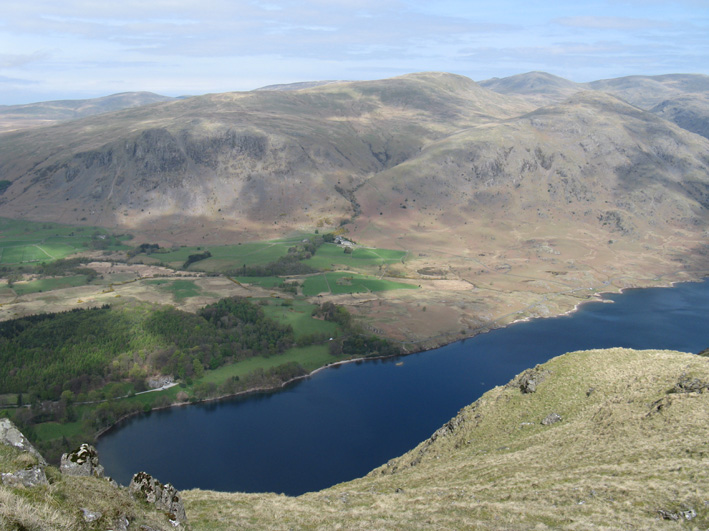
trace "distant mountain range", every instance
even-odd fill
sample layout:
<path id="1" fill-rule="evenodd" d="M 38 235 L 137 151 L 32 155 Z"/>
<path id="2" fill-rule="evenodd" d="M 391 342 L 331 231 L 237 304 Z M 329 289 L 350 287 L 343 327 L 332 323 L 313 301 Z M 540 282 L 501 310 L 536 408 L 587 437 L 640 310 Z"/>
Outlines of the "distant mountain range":
<path id="1" fill-rule="evenodd" d="M 127 92 L 94 99 L 72 100 L 60 100 L 21 105 L 5 106 L 0 106 L 0 133 L 8 131 L 55 124 L 64 121 L 73 120 L 104 113 L 176 99 L 148 92 Z"/>

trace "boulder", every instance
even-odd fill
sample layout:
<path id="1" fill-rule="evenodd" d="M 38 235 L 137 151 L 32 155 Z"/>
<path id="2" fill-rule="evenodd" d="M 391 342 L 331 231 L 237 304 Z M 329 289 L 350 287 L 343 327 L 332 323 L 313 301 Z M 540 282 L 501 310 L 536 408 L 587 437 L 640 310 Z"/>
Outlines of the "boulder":
<path id="1" fill-rule="evenodd" d="M 559 414 L 555 413 L 550 413 L 546 418 L 541 421 L 541 425 L 542 424 L 546 426 L 554 424 L 561 421 L 563 419 L 562 418 Z"/>
<path id="2" fill-rule="evenodd" d="M 41 485 L 48 485 L 48 481 L 45 474 L 44 467 L 40 466 L 32 466 L 34 467 L 12 473 L 1 473 L 1 484 L 8 487 L 25 487 L 30 488 Z"/>
<path id="3" fill-rule="evenodd" d="M 163 511 L 167 513 L 170 520 L 179 523 L 185 523 L 187 519 L 184 507 L 179 492 L 170 484 L 163 484 L 146 472 L 139 472 L 134 475 L 128 488 L 130 493 L 135 497 L 143 499 L 149 503 L 154 504 L 155 508 Z"/>
<path id="4" fill-rule="evenodd" d="M 62 474 L 70 476 L 79 476 L 104 478 L 104 468 L 100 465 L 96 449 L 91 445 L 84 443 L 79 448 L 72 452 L 67 454 L 63 454 L 61 458 L 60 469 Z"/>
<path id="5" fill-rule="evenodd" d="M 0 421 L 0 443 L 17 448 L 34 456 L 42 467 L 47 465 L 46 461 L 14 424 L 8 418 L 2 418 Z"/>

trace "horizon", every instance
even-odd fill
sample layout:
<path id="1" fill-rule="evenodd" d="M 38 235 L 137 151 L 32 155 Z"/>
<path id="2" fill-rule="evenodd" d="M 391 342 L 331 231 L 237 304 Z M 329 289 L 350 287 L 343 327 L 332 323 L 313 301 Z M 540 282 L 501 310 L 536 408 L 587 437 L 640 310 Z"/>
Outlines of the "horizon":
<path id="1" fill-rule="evenodd" d="M 449 0 L 431 4 L 417 0 L 299 0 L 211 0 L 199 5 L 183 0 L 145 4 L 133 0 L 118 4 L 100 4 L 69 0 L 58 4 L 45 0 L 28 4 L 19 0 L 6 0 L 0 24 L 0 105 L 15 105 L 47 101 L 94 98 L 117 93 L 146 91 L 173 97 L 255 89 L 270 85 L 322 80 L 372 80 L 425 71 L 445 71 L 478 81 L 540 70 L 578 83 L 636 75 L 660 75 L 670 73 L 709 73 L 709 11 L 701 0 L 641 2 L 637 0 L 568 3 L 564 5 L 537 5 L 532 8 L 518 0 L 502 0 L 494 4 Z"/>
<path id="2" fill-rule="evenodd" d="M 46 100 L 29 101 L 25 103 L 7 104 L 0 103 L 0 108 L 39 104 L 52 102 L 75 101 L 80 101 L 104 98 L 126 94 L 151 93 L 160 96 L 171 97 L 177 99 L 184 99 L 202 96 L 209 94 L 216 94 L 216 92 L 208 92 L 201 94 L 184 94 L 172 96 L 147 90 L 138 90 L 132 91 L 125 91 L 102 94 L 86 97 L 70 97 Z M 535 73 L 543 73 L 580 84 L 629 77 L 658 77 L 676 75 L 696 75 L 709 77 L 707 74 L 690 72 L 670 72 L 651 75 L 637 74 L 631 74 L 627 76 L 620 76 L 617 78 L 601 78 L 580 82 L 558 76 L 549 72 L 537 71 L 529 71 L 502 77 L 496 76 L 482 79 L 472 80 L 476 83 L 480 83 L 486 81 Z M 326 80 L 302 80 L 261 86 L 243 90 L 226 90 L 225 93 L 232 92 L 248 92 L 260 90 L 273 86 L 285 86 L 303 83 L 316 83 L 320 82 L 331 83 L 351 83 L 373 81 L 378 79 L 366 80 Z M 425 72 L 411 72 L 407 74 L 403 74 L 380 79 L 389 79 L 406 75 L 424 73 Z M 454 73 L 448 72 L 441 72 L 444 73 Z"/>

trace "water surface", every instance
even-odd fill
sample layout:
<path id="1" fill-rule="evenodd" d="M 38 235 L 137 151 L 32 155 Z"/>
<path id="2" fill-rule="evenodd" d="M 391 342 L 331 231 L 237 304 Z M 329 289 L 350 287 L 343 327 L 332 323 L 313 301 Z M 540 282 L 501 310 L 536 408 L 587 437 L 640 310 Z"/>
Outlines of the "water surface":
<path id="1" fill-rule="evenodd" d="M 127 484 L 135 472 L 144 470 L 180 489 L 198 488 L 228 491 L 261 492 L 266 491 L 297 495 L 359 477 L 392 458 L 410 450 L 458 412 L 494 386 L 504 384 L 521 371 L 565 352 L 594 348 L 617 347 L 670 349 L 695 353 L 709 347 L 709 281 L 680 284 L 672 288 L 637 289 L 605 297 L 614 303 L 590 302 L 571 315 L 519 323 L 434 350 L 398 358 L 352 363 L 324 370 L 279 392 L 255 394 L 244 398 L 153 412 L 127 421 L 103 437 L 97 446 L 106 472 L 122 484 Z"/>

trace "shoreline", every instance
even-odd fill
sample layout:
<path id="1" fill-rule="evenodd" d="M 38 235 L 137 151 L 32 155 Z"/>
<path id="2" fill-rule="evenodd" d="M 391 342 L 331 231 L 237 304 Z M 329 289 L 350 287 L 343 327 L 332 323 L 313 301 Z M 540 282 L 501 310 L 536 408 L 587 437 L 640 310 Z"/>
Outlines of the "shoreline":
<path id="1" fill-rule="evenodd" d="M 557 314 L 546 316 L 530 316 L 514 320 L 506 324 L 494 325 L 499 320 L 508 316 L 503 316 L 475 330 L 473 334 L 460 339 L 438 343 L 431 347 L 405 351 L 398 354 L 388 356 L 366 357 L 352 358 L 333 362 L 317 368 L 306 374 L 294 377 L 275 386 L 253 388 L 226 395 L 193 401 L 174 402 L 168 405 L 152 408 L 149 412 L 139 411 L 121 417 L 109 426 L 98 431 L 94 436 L 94 443 L 97 443 L 100 438 L 114 429 L 119 428 L 122 423 L 136 416 L 148 414 L 154 411 L 166 410 L 175 407 L 182 407 L 212 402 L 224 401 L 257 393 L 276 392 L 293 383 L 309 378 L 317 373 L 327 369 L 353 363 L 397 358 L 438 349 L 451 344 L 467 340 L 490 331 L 507 327 L 515 323 L 526 322 L 536 319 L 547 319 L 571 315 L 579 310 L 582 305 L 590 302 L 615 303 L 602 297 L 607 294 L 621 294 L 630 289 L 670 288 L 680 283 L 691 282 L 701 282 L 709 278 L 709 272 L 693 272 L 700 277 L 693 279 L 665 281 L 660 285 L 633 286 L 621 288 L 617 288 L 617 291 L 595 291 L 588 300 L 579 301 L 571 309 Z M 434 337 L 419 342 L 407 341 L 401 341 L 402 346 L 407 343 L 413 345 L 427 341 L 435 341 Z M 688 273 L 681 271 L 674 274 Z M 608 284 L 613 282 L 609 279 Z M 518 313 L 525 311 L 521 309 Z"/>

